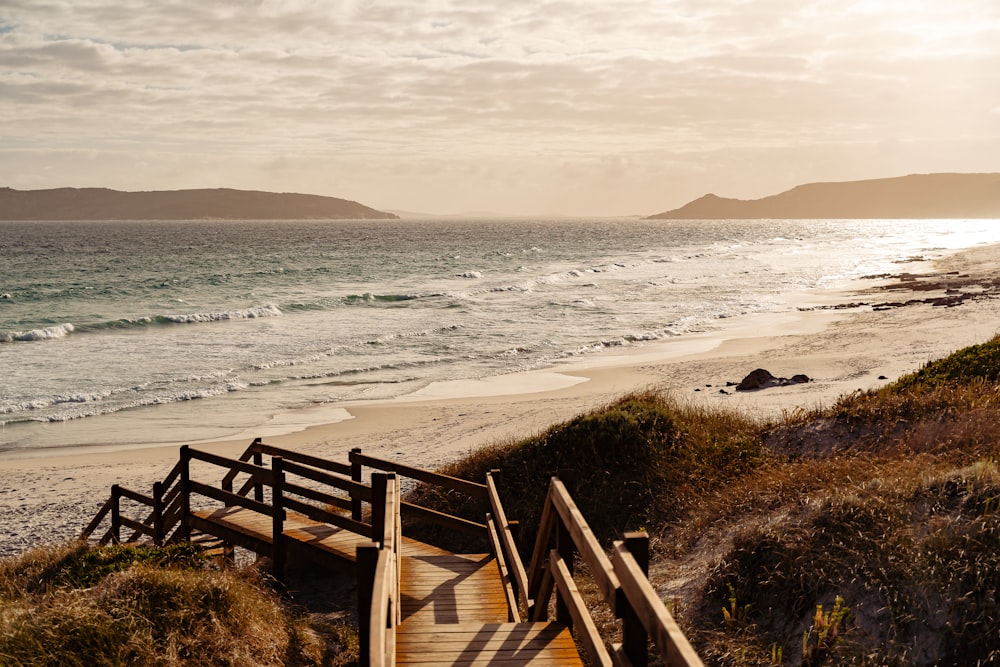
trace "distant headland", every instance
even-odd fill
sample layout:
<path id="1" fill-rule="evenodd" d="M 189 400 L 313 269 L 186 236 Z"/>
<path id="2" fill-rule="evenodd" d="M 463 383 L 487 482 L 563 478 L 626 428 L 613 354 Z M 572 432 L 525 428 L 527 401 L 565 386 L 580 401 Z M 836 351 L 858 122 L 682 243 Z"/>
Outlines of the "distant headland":
<path id="1" fill-rule="evenodd" d="M 679 208 L 650 216 L 646 219 L 923 219 L 1000 218 L 1000 173 L 967 174 L 940 173 L 910 175 L 901 177 L 845 182 L 816 183 L 801 185 L 776 195 L 754 200 L 731 199 L 708 194 Z"/>
<path id="2" fill-rule="evenodd" d="M 102 188 L 63 188 L 23 191 L 0 187 L 0 220 L 177 220 L 228 219 L 234 220 L 397 219 L 397 215 L 376 210 L 356 202 L 327 196 L 228 189 L 191 189 L 187 190 L 128 192 Z"/>

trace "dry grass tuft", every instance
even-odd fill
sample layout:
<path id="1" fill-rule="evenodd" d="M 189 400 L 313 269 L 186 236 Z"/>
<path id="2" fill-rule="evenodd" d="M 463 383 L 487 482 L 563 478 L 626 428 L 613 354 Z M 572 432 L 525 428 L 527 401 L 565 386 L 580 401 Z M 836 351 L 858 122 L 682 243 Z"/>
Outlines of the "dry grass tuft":
<path id="1" fill-rule="evenodd" d="M 628 395 L 609 405 L 553 427 L 533 438 L 486 447 L 442 472 L 480 481 L 490 469 L 502 470 L 499 485 L 508 514 L 521 520 L 523 536 L 533 540 L 550 477 L 570 472 L 577 502 L 598 538 L 607 541 L 615 538 L 624 530 L 661 524 L 679 517 L 683 507 L 711 492 L 716 486 L 738 478 L 765 462 L 758 423 L 734 413 L 714 412 L 698 408 L 682 407 L 654 391 Z M 417 489 L 421 501 L 470 518 L 480 518 L 486 509 L 461 498 L 442 495 L 432 489 Z"/>
<path id="2" fill-rule="evenodd" d="M 7 665 L 106 665 L 135 664 L 178 665 L 297 665 L 348 664 L 325 659 L 324 641 L 302 615 L 293 614 L 253 569 L 215 569 L 188 546 L 168 548 L 121 546 L 93 549 L 81 543 L 33 550 L 18 558 L 0 561 L 0 663 Z"/>
<path id="3" fill-rule="evenodd" d="M 999 338 L 954 354 L 877 391 L 845 395 L 831 409 L 790 414 L 776 423 L 762 424 L 740 415 L 685 408 L 651 392 L 634 394 L 523 441 L 498 443 L 449 468 L 451 474 L 478 480 L 490 467 L 503 469 L 502 492 L 510 517 L 521 519 L 530 542 L 548 477 L 563 467 L 575 470 L 576 501 L 599 537 L 607 541 L 623 530 L 646 527 L 657 545 L 654 566 L 663 596 L 684 610 L 678 618 L 708 665 L 810 664 L 910 665 L 999 663 L 1000 652 L 1000 473 L 995 462 L 1000 451 L 1000 342 Z M 453 498 L 438 498 L 452 509 L 461 505 Z"/>

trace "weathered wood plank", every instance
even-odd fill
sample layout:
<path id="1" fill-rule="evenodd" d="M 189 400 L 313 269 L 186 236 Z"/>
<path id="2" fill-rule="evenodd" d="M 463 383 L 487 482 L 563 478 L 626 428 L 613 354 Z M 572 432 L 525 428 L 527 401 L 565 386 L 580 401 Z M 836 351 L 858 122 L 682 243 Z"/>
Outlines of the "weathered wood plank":
<path id="1" fill-rule="evenodd" d="M 361 454 L 360 451 L 352 450 L 349 455 L 349 461 L 388 472 L 396 472 L 412 479 L 456 490 L 477 498 L 486 498 L 486 488 L 484 484 L 473 482 L 410 466 L 403 464 Z"/>
<path id="2" fill-rule="evenodd" d="M 447 554 L 402 557 L 401 609 L 404 622 L 419 621 L 454 624 L 469 621 L 504 623 L 509 619 L 509 610 L 505 592 L 493 558 L 487 554 L 459 555 Z"/>
<path id="3" fill-rule="evenodd" d="M 550 623 L 465 623 L 448 626 L 439 626 L 403 621 L 397 632 L 397 665 L 420 665 L 427 667 L 434 665 L 522 665 L 582 666 L 582 662 L 571 636 L 565 627 Z"/>
<path id="4" fill-rule="evenodd" d="M 550 496 L 554 507 L 561 518 L 596 584 L 607 602 L 614 605 L 619 587 L 619 583 L 609 560 L 589 526 L 563 483 L 557 479 L 553 479 L 551 483 L 553 492 Z"/>
<path id="5" fill-rule="evenodd" d="M 565 562 L 556 550 L 551 550 L 550 555 L 550 564 L 556 584 L 570 612 L 577 635 L 587 652 L 591 665 L 599 665 L 603 667 L 612 667 L 612 660 L 607 650 L 604 646 L 598 630 Z"/>
<path id="6" fill-rule="evenodd" d="M 629 551 L 622 542 L 616 542 L 612 551 L 614 568 L 621 583 L 623 591 L 638 617 L 670 667 L 702 667 L 702 662 Z"/>

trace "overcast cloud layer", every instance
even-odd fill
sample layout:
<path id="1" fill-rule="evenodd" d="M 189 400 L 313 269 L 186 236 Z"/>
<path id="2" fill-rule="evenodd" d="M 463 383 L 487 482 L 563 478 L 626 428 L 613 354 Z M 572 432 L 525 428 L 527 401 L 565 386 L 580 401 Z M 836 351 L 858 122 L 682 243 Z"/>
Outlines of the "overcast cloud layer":
<path id="1" fill-rule="evenodd" d="M 315 193 L 353 199 L 378 208 L 444 213 L 474 210 L 516 214 L 649 214 L 673 208 L 707 192 L 746 198 L 769 195 L 803 182 L 859 179 L 938 171 L 1000 171 L 1000 4 L 995 0 L 893 0 L 860 2 L 813 0 L 612 0 L 596 1 L 397 0 L 393 2 L 298 0 L 0 0 L 0 184 L 21 189 L 92 185 L 134 190 L 222 187 Z"/>

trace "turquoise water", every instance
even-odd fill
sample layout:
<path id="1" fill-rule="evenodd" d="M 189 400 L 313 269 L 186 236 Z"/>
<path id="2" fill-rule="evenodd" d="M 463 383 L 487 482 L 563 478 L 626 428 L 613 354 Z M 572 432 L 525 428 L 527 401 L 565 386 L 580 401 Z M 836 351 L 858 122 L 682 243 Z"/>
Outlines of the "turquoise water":
<path id="1" fill-rule="evenodd" d="M 792 296 L 866 274 L 900 271 L 899 261 L 1000 239 L 995 221 L 653 221 L 617 218 L 584 220 L 217 222 L 0 222 L 0 451 L 93 444 L 119 445 L 221 438 L 261 423 L 276 413 L 307 406 L 404 395 L 437 380 L 476 378 L 554 366 L 565 360 L 710 329 L 726 318 L 789 309 Z"/>

